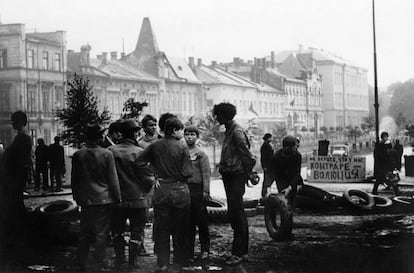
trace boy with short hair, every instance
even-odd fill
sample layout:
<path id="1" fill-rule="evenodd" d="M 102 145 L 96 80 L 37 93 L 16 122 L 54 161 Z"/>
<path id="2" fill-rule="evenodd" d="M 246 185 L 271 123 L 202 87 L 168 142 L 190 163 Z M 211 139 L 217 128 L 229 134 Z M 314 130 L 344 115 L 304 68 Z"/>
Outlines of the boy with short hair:
<path id="1" fill-rule="evenodd" d="M 193 176 L 188 181 L 191 199 L 191 211 L 190 234 L 190 251 L 189 256 L 192 260 L 194 256 L 194 250 L 196 227 L 198 227 L 199 237 L 201 248 L 200 260 L 205 260 L 209 258 L 210 240 L 208 226 L 208 217 L 205 202 L 210 199 L 210 178 L 211 172 L 209 160 L 206 154 L 196 144 L 200 133 L 197 127 L 193 126 L 187 126 L 184 131 L 184 137 L 188 147 L 193 168 Z"/>

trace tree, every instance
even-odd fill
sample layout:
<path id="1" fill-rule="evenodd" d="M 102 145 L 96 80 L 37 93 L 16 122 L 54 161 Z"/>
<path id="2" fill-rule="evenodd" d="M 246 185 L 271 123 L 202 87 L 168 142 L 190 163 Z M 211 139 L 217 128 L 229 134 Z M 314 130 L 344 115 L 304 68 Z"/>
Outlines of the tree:
<path id="1" fill-rule="evenodd" d="M 283 136 L 284 138 L 287 134 L 287 132 L 286 125 L 283 123 L 276 123 L 274 127 L 272 129 L 272 136 L 273 134 L 272 142 L 274 145 L 274 147 L 280 147 L 282 142 Z"/>
<path id="2" fill-rule="evenodd" d="M 148 106 L 148 104 L 147 102 L 143 102 L 135 101 L 135 99 L 133 98 L 129 98 L 128 100 L 124 102 L 123 108 L 123 112 L 121 116 L 121 119 L 133 119 L 138 120 L 138 119 L 141 114 L 143 110 L 143 108 Z"/>
<path id="3" fill-rule="evenodd" d="M 357 126 L 354 127 L 349 129 L 348 128 L 347 133 L 348 137 L 350 137 L 354 138 L 354 143 L 356 143 L 356 139 L 362 135 L 362 130 Z"/>
<path id="4" fill-rule="evenodd" d="M 89 85 L 89 80 L 75 73 L 72 79 L 68 83 L 67 96 L 65 97 L 67 108 L 57 110 L 56 117 L 62 122 L 65 129 L 61 134 L 61 137 L 64 143 L 75 148 L 81 148 L 86 142 L 86 136 L 85 134 L 88 124 L 97 123 L 102 126 L 105 126 L 110 121 L 110 113 L 106 108 L 99 115 L 97 103 L 97 97 L 93 95 L 92 89 L 93 87 Z"/>
<path id="5" fill-rule="evenodd" d="M 216 168 L 217 161 L 216 158 L 216 152 L 217 146 L 222 145 L 224 138 L 224 131 L 222 126 L 216 121 L 211 112 L 209 112 L 202 118 L 191 117 L 186 123 L 186 125 L 193 125 L 197 126 L 200 130 L 200 137 L 201 141 L 205 143 L 206 146 L 211 146 L 213 149 L 213 160 L 214 168 Z"/>
<path id="6" fill-rule="evenodd" d="M 322 134 L 325 134 L 325 136 L 328 132 L 328 128 L 326 126 L 322 126 L 321 128 L 320 126 L 320 131 L 324 133 Z"/>
<path id="7" fill-rule="evenodd" d="M 400 114 L 405 117 L 406 124 L 410 124 L 414 123 L 414 108 L 412 107 L 414 104 L 414 96 L 412 95 L 414 91 L 414 80 L 409 80 L 401 84 L 394 84 L 394 91 L 391 100 L 389 110 L 389 114 L 393 117 L 396 122 Z"/>
<path id="8" fill-rule="evenodd" d="M 361 125 L 361 129 L 366 132 L 372 131 L 375 127 L 375 116 L 372 114 L 367 115 L 369 116 L 363 117 L 363 123 Z"/>
<path id="9" fill-rule="evenodd" d="M 395 121 L 397 125 L 400 129 L 405 128 L 405 127 L 407 124 L 407 117 L 402 113 L 400 111 L 395 119 Z"/>

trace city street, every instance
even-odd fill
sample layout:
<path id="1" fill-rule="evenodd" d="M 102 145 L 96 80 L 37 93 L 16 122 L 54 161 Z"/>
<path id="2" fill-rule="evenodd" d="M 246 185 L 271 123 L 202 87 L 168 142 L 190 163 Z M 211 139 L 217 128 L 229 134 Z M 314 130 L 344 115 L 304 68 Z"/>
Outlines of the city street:
<path id="1" fill-rule="evenodd" d="M 268 272 L 410 272 L 414 272 L 414 255 L 412 248 L 414 241 L 414 216 L 401 214 L 381 214 L 366 212 L 343 210 L 321 212 L 298 209 L 294 219 L 294 237 L 292 241 L 278 242 L 271 240 L 266 229 L 263 215 L 259 214 L 248 218 L 250 229 L 250 248 L 249 259 L 241 265 L 234 267 L 225 266 L 222 258 L 229 254 L 232 236 L 232 231 L 229 224 L 214 223 L 209 226 L 212 240 L 210 261 L 206 266 L 196 262 L 196 272 Z M 8 269 L 4 267 L 1 272 L 76 272 L 75 260 L 76 254 L 76 224 L 64 229 L 71 232 L 62 240 L 61 235 L 56 242 L 33 238 L 33 243 L 26 248 L 25 261 L 18 265 Z M 370 191 L 373 185 L 369 183 L 336 184 L 330 183 L 312 183 L 312 185 L 325 189 L 336 195 L 342 195 L 344 189 L 353 188 Z M 32 207 L 55 200 L 72 199 L 71 195 L 67 193 L 57 196 L 30 198 L 26 200 L 26 205 Z M 124 270 L 123 272 L 153 272 L 155 265 L 155 255 L 148 257 L 140 257 L 141 269 L 133 271 Z M 413 195 L 414 179 L 401 175 L 404 195 Z M 224 191 L 220 180 L 215 180 L 211 183 L 212 195 L 219 199 L 224 199 Z M 258 199 L 261 188 L 260 184 L 246 189 L 245 199 Z M 151 239 L 152 225 L 148 224 L 146 228 L 146 248 L 152 252 L 153 244 Z M 367 156 L 367 171 L 372 170 L 372 156 Z M 112 263 L 114 256 L 112 247 L 108 247 L 108 253 Z M 380 194 L 390 195 L 389 191 L 380 191 Z M 404 152 L 409 153 L 408 147 Z M 305 167 L 302 172 L 307 172 Z"/>

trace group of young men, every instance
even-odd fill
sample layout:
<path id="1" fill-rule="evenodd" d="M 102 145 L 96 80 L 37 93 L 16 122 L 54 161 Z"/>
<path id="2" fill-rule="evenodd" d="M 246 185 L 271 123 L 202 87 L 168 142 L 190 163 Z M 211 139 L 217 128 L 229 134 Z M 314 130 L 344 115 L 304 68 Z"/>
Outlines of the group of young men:
<path id="1" fill-rule="evenodd" d="M 71 183 L 74 200 L 81 206 L 81 224 L 79 242 L 79 264 L 83 272 L 87 269 L 89 246 L 95 241 L 95 250 L 94 255 L 100 271 L 108 270 L 104 259 L 107 238 L 111 232 L 116 259 L 115 266 L 119 268 L 127 263 L 125 248 L 128 244 L 128 265 L 133 268 L 138 267 L 137 256 L 149 255 L 144 246 L 144 232 L 149 206 L 154 208 L 153 230 L 154 252 L 157 256 L 157 271 L 165 273 L 170 265 L 170 236 L 173 241 L 173 265 L 184 269 L 191 267 L 194 257 L 195 234 L 198 229 L 201 253 L 197 258 L 204 260 L 209 259 L 210 245 L 206 203 L 210 198 L 210 165 L 208 157 L 196 144 L 201 131 L 195 126 L 185 126 L 174 114 L 166 113 L 161 116 L 158 124 L 161 131 L 157 132 L 157 121 L 152 115 L 146 115 L 140 122 L 145 135 L 139 138 L 140 126 L 133 120 L 117 121 L 111 124 L 107 136 L 103 137 L 104 129 L 96 125 L 89 126 L 86 131 L 87 141 L 86 146 L 75 153 L 72 158 L 72 170 Z M 247 222 L 244 214 L 243 225 L 235 225 L 236 230 L 239 226 L 244 229 L 243 246 L 240 250 L 240 256 L 247 253 Z M 230 211 L 242 210 L 242 194 L 239 189 L 238 203 L 237 208 L 231 209 L 233 202 L 229 201 Z M 127 218 L 129 222 L 130 239 L 127 245 L 124 235 Z M 240 174 L 245 173 L 245 169 L 240 169 Z M 243 215 L 236 215 L 237 221 Z M 236 181 L 244 186 L 243 181 Z"/>

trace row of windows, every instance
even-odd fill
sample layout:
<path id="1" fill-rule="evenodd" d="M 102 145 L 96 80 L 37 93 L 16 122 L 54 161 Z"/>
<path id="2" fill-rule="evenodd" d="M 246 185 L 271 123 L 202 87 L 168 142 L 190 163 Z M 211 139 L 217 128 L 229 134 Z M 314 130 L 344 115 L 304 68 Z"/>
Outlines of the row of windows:
<path id="1" fill-rule="evenodd" d="M 0 49 L 0 68 L 3 68 L 7 67 L 7 49 Z"/>
<path id="2" fill-rule="evenodd" d="M 54 56 L 53 60 L 51 60 L 49 54 L 51 52 L 45 51 L 42 52 L 42 57 L 41 61 L 42 65 L 41 68 L 38 64 L 36 67 L 35 57 L 35 53 L 34 49 L 28 49 L 27 52 L 27 68 L 33 69 L 35 68 L 39 68 L 45 70 L 49 70 L 62 71 L 62 64 L 61 53 L 55 52 L 53 56 Z"/>
<path id="3" fill-rule="evenodd" d="M 258 113 L 260 115 L 276 116 L 284 113 L 284 105 L 283 103 L 273 102 L 262 101 L 242 100 L 224 100 L 224 102 L 232 103 L 232 104 L 236 106 L 238 114 L 239 113 L 245 115 L 250 111 L 251 112 L 253 111 Z"/>
<path id="4" fill-rule="evenodd" d="M 343 80 L 345 80 L 345 84 L 351 87 L 356 87 L 365 88 L 366 84 L 366 77 L 362 76 L 364 75 L 355 74 L 345 73 L 345 79 L 343 79 L 343 73 L 341 72 L 335 72 L 334 77 L 334 83 L 337 85 L 341 85 L 343 84 Z"/>

